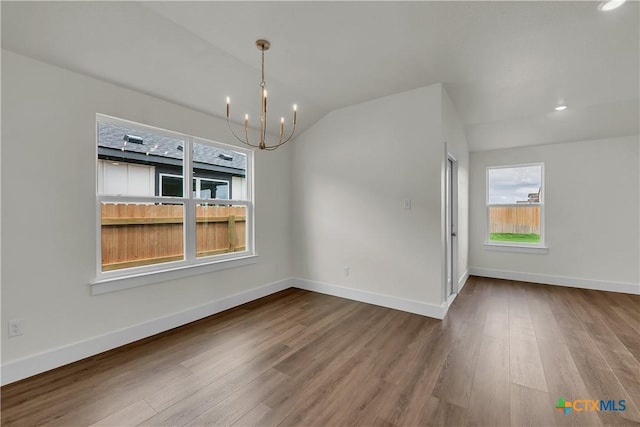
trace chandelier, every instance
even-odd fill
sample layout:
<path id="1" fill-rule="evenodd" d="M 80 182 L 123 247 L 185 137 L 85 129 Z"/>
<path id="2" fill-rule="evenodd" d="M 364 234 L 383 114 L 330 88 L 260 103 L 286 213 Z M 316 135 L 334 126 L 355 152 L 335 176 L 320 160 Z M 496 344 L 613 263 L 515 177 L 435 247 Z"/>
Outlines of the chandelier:
<path id="1" fill-rule="evenodd" d="M 249 140 L 249 116 L 245 113 L 244 122 L 244 138 L 239 137 L 234 131 L 230 122 L 230 98 L 226 97 L 226 113 L 227 123 L 230 131 L 234 137 L 244 144 L 262 150 L 266 150 L 271 151 L 276 149 L 290 140 L 295 132 L 297 117 L 297 105 L 293 104 L 293 114 L 291 128 L 291 133 L 284 139 L 285 123 L 284 117 L 280 118 L 279 139 L 279 143 L 272 145 L 266 145 L 267 121 L 267 93 L 266 84 L 264 76 L 264 52 L 270 48 L 270 42 L 264 39 L 260 39 L 255 42 L 257 47 L 261 52 L 261 70 L 260 93 L 261 100 L 260 113 L 260 139 L 258 145 L 252 144 Z"/>

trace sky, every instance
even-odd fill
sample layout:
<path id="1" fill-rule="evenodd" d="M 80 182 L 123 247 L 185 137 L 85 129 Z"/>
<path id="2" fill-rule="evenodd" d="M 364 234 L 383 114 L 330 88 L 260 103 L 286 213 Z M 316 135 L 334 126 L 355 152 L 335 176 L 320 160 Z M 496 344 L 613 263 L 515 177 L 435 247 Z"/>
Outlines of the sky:
<path id="1" fill-rule="evenodd" d="M 541 165 L 529 166 L 489 169 L 489 185 L 488 194 L 489 204 L 502 204 L 515 203 L 528 200 L 528 193 L 537 193 L 541 185 L 542 171 Z"/>

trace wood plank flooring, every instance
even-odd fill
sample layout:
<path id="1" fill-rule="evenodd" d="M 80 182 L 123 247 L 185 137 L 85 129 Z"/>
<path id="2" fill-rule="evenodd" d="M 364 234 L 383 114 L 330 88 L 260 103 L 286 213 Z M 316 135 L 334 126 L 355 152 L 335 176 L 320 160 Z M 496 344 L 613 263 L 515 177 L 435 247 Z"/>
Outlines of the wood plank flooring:
<path id="1" fill-rule="evenodd" d="M 640 425 L 640 297 L 628 295 L 471 277 L 443 321 L 301 290 L 290 289 L 185 326 L 1 388 L 2 426 L 50 425 L 55 426 L 183 426 L 220 425 L 231 426 L 409 426 L 426 425 L 467 426 Z M 626 400 L 626 411 L 561 412 L 554 408 L 558 399 Z"/>

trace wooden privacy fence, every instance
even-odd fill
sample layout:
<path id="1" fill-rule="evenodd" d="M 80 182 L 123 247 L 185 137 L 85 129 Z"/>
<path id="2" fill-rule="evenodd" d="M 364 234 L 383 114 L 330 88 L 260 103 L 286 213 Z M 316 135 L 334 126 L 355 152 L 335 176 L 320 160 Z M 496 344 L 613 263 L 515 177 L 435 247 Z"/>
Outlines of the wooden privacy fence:
<path id="1" fill-rule="evenodd" d="M 107 271 L 184 259 L 183 229 L 184 225 L 184 212 L 183 205 L 125 204 L 103 203 L 101 208 L 102 220 L 101 234 L 102 256 L 102 270 Z M 245 250 L 246 234 L 246 208 L 242 206 L 196 206 L 196 256 L 200 257 Z"/>
<path id="2" fill-rule="evenodd" d="M 540 234 L 540 206 L 519 206 L 517 207 L 489 207 L 489 223 L 490 233 L 536 234 Z"/>

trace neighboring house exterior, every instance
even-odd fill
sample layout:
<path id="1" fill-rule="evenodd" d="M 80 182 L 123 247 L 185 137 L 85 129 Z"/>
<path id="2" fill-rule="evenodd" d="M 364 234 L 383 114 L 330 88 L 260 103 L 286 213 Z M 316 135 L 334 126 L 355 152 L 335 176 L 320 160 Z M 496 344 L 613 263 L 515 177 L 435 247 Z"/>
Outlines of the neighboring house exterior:
<path id="1" fill-rule="evenodd" d="M 529 203 L 527 204 L 536 203 L 540 203 L 540 194 L 541 188 L 540 188 L 537 193 L 529 193 L 528 195 L 528 199 L 524 201 L 517 201 L 516 203 L 520 204 L 524 204 Z"/>
<path id="2" fill-rule="evenodd" d="M 177 138 L 114 125 L 109 123 L 98 122 L 98 184 L 100 193 L 137 196 L 183 196 L 183 141 Z M 230 150 L 226 150 L 200 143 L 194 145 L 194 168 L 192 189 L 197 198 L 242 199 L 246 198 L 246 155 Z"/>

